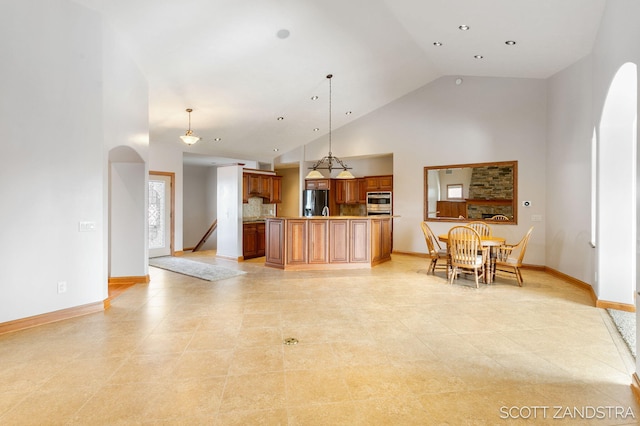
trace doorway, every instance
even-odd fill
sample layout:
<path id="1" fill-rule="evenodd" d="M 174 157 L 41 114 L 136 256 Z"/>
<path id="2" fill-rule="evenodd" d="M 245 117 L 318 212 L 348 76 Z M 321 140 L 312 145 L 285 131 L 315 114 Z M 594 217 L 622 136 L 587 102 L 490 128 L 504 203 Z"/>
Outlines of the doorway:
<path id="1" fill-rule="evenodd" d="M 172 256 L 174 252 L 174 186 L 175 174 L 168 172 L 150 172 L 148 183 L 148 248 L 149 258 L 164 256 Z"/>

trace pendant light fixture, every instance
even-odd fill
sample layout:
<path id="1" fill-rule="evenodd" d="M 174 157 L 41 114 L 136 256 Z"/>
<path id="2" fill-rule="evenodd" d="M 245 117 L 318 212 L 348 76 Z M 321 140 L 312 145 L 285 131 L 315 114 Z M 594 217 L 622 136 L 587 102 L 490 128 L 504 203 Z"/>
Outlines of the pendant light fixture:
<path id="1" fill-rule="evenodd" d="M 341 160 L 337 157 L 333 156 L 331 148 L 332 148 L 331 108 L 332 104 L 332 91 L 331 80 L 333 75 L 329 73 L 326 77 L 329 81 L 329 150 L 328 155 L 319 160 L 310 167 L 311 171 L 306 177 L 306 179 L 312 179 L 325 178 L 317 169 L 321 169 L 328 170 L 330 174 L 333 169 L 342 169 L 342 171 L 335 177 L 341 179 L 351 179 L 355 177 L 349 171 L 350 168 Z"/>
<path id="2" fill-rule="evenodd" d="M 195 136 L 192 131 L 190 127 L 191 125 L 191 113 L 194 109 L 189 108 L 185 110 L 187 111 L 189 115 L 189 124 L 188 129 L 185 135 L 180 136 L 180 138 L 184 143 L 188 145 L 192 145 L 199 141 L 200 137 Z"/>

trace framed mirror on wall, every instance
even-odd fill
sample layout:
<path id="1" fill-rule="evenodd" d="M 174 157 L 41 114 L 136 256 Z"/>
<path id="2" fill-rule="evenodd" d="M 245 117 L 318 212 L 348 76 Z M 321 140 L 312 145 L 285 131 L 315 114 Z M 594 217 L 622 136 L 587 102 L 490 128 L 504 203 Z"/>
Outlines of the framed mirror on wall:
<path id="1" fill-rule="evenodd" d="M 503 224 L 517 224 L 517 161 L 505 161 L 499 162 L 430 166 L 424 168 L 424 221 L 437 221 L 466 222 L 478 220 L 493 221 Z"/>

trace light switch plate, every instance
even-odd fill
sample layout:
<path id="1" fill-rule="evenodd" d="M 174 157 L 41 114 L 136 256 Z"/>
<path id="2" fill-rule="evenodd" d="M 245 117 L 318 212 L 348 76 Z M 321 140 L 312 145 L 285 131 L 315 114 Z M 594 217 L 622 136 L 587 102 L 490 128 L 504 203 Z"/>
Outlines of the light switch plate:
<path id="1" fill-rule="evenodd" d="M 91 221 L 82 221 L 80 222 L 79 223 L 79 231 L 82 232 L 88 232 L 95 231 L 96 229 L 96 223 Z"/>
<path id="2" fill-rule="evenodd" d="M 542 215 L 531 215 L 531 221 L 534 222 L 541 222 L 543 219 Z"/>

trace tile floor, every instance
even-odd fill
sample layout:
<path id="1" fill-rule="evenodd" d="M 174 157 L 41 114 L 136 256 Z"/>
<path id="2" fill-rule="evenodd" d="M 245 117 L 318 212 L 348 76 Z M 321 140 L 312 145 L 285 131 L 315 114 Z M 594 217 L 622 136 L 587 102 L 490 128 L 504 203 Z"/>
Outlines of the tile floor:
<path id="1" fill-rule="evenodd" d="M 635 364 L 605 311 L 593 307 L 585 291 L 538 271 L 524 271 L 525 287 L 519 288 L 513 279 L 500 278 L 492 285 L 476 289 L 471 279 L 448 285 L 442 275 L 426 275 L 427 260 L 401 254 L 372 270 L 324 272 L 285 272 L 266 268 L 257 260 L 237 264 L 202 253 L 186 255 L 192 258 L 246 270 L 248 274 L 212 283 L 150 267 L 151 283 L 132 287 L 112 301 L 112 307 L 105 312 L 0 336 L 0 425 L 255 425 L 368 425 L 637 424 L 640 411 L 629 387 Z M 283 346 L 284 338 L 298 338 L 298 345 Z"/>

